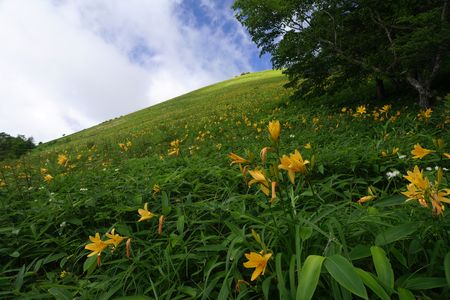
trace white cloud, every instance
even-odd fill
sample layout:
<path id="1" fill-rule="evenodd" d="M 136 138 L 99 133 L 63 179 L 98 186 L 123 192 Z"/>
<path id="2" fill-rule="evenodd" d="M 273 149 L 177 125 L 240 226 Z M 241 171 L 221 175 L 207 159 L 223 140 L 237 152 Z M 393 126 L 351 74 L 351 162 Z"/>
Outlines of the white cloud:
<path id="1" fill-rule="evenodd" d="M 0 83 L 0 130 L 15 135 L 19 133 L 34 137 L 39 141 L 45 141 L 86 128 L 102 121 L 143 108 L 208 84 L 228 78 L 241 72 L 253 70 L 249 60 L 256 50 L 246 34 L 234 18 L 231 10 L 225 10 L 210 1 L 202 1 L 202 8 L 209 20 L 209 24 L 200 24 L 181 1 L 157 0 L 146 1 L 134 0 L 23 1 L 19 0 L 2 0 L 0 4 Z M 227 22 L 228 30 L 222 27 Z"/>

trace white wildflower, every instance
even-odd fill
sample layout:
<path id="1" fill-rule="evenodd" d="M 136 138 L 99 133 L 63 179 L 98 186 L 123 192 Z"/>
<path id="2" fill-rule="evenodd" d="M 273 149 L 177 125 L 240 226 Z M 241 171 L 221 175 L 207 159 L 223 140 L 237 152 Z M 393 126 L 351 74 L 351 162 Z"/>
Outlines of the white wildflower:
<path id="1" fill-rule="evenodd" d="M 386 175 L 388 179 L 392 179 L 392 178 L 400 176 L 400 172 L 397 170 L 395 170 L 391 172 L 387 172 Z"/>

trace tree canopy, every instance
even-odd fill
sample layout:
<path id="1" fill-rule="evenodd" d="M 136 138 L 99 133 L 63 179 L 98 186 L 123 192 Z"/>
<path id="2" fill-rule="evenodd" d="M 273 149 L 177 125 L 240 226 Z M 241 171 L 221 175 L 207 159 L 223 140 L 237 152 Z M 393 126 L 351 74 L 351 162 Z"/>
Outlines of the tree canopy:
<path id="1" fill-rule="evenodd" d="M 15 137 L 9 135 L 4 132 L 0 132 L 0 161 L 5 159 L 12 158 L 17 158 L 24 154 L 35 147 L 32 137 L 28 138 L 22 135 Z"/>
<path id="2" fill-rule="evenodd" d="M 418 92 L 420 105 L 425 107 L 430 105 L 432 82 L 441 69 L 443 60 L 448 59 L 450 51 L 450 26 L 448 10 L 448 1 L 436 0 L 401 0 L 397 1 L 365 0 L 326 0 L 321 1 L 303 0 L 236 0 L 233 7 L 236 11 L 237 18 L 248 30 L 253 40 L 262 49 L 262 53 L 271 53 L 274 67 L 285 69 L 290 79 L 290 85 L 307 92 L 322 92 L 345 83 L 370 78 L 390 78 L 397 81 L 406 82 Z"/>

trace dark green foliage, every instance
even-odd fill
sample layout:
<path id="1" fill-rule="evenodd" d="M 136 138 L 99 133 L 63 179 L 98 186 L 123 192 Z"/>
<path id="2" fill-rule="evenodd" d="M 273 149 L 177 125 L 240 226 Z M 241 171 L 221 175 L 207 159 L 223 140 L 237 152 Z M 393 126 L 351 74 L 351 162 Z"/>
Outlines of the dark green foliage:
<path id="1" fill-rule="evenodd" d="M 4 132 L 0 133 L 0 161 L 6 159 L 17 158 L 21 156 L 35 147 L 32 137 L 27 138 L 23 135 L 19 135 L 15 137 L 9 135 Z"/>
<path id="2" fill-rule="evenodd" d="M 364 83 L 368 78 L 391 79 L 404 89 L 408 84 L 418 92 L 421 106 L 428 107 L 432 96 L 432 82 L 438 75 L 444 62 L 450 59 L 450 30 L 448 1 L 435 0 L 431 1 L 409 0 L 396 1 L 348 0 L 319 1 L 301 0 L 236 0 L 234 4 L 238 20 L 247 27 L 253 39 L 264 52 L 272 53 L 274 67 L 284 69 L 290 80 L 289 86 L 297 87 L 303 95 L 310 93 L 333 93 L 337 87 Z"/>

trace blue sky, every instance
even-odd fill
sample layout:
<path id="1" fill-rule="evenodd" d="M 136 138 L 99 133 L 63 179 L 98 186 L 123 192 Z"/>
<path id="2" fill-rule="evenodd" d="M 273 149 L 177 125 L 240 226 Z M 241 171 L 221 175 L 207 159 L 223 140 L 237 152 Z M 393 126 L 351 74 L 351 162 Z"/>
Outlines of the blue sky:
<path id="1" fill-rule="evenodd" d="M 247 33 L 237 21 L 231 8 L 232 0 L 221 1 L 215 0 L 53 0 L 32 1 L 20 0 L 2 0 L 0 4 L 0 39 L 4 46 L 0 48 L 0 102 L 0 130 L 13 135 L 22 134 L 33 137 L 38 141 L 47 141 L 91 126 L 106 120 L 138 110 L 210 84 L 230 78 L 244 72 L 271 69 L 270 57 L 259 58 L 259 52 Z"/>

